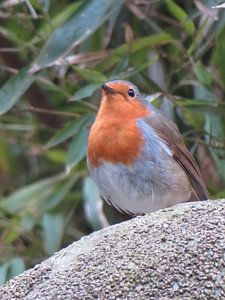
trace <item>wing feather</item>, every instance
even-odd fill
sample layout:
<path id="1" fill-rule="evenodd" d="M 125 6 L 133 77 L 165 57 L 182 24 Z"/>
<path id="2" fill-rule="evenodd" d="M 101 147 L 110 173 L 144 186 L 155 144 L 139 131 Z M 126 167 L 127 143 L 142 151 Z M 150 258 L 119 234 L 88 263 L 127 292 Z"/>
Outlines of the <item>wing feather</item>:
<path id="1" fill-rule="evenodd" d="M 209 194 L 203 180 L 198 166 L 190 152 L 187 149 L 185 145 L 182 137 L 180 133 L 176 124 L 170 120 L 159 111 L 156 109 L 153 110 L 150 116 L 144 118 L 144 121 L 155 130 L 156 134 L 169 146 L 173 153 L 173 157 L 177 162 L 183 169 L 187 175 L 191 184 L 192 190 L 192 200 L 205 200 L 209 198 Z"/>

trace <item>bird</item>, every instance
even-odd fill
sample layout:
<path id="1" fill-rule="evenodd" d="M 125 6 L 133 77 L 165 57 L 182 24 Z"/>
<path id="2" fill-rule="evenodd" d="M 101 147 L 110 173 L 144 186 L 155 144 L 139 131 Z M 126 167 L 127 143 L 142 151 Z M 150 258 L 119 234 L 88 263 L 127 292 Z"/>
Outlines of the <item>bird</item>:
<path id="1" fill-rule="evenodd" d="M 134 216 L 141 215 L 161 209 L 173 206 L 180 203 L 192 201 L 207 200 L 209 195 L 198 166 L 192 155 L 186 147 L 183 138 L 178 129 L 177 125 L 152 104 L 144 96 L 134 84 L 125 80 L 112 80 L 102 84 L 101 89 L 101 102 L 97 115 L 89 133 L 87 152 L 87 165 L 90 175 L 97 186 L 102 199 L 122 213 Z"/>

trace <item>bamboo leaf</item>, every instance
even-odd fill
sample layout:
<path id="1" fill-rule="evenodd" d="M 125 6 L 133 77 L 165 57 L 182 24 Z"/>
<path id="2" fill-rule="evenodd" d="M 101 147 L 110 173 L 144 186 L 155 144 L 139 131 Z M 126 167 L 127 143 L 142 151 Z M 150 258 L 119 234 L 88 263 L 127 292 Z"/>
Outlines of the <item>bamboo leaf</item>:
<path id="1" fill-rule="evenodd" d="M 211 83 L 213 78 L 211 74 L 209 74 L 200 61 L 196 63 L 194 67 L 194 70 L 197 78 L 201 84 L 206 86 L 210 86 Z"/>
<path id="2" fill-rule="evenodd" d="M 88 119 L 86 122 L 75 137 L 73 139 L 69 147 L 68 154 L 67 164 L 66 166 L 67 172 L 71 172 L 69 171 L 74 167 L 85 157 L 87 148 L 87 144 L 88 128 L 91 124 L 93 121 L 93 116 L 92 119 Z"/>
<path id="3" fill-rule="evenodd" d="M 35 78 L 34 76 L 28 73 L 28 69 L 27 67 L 23 69 L 22 69 L 15 75 L 10 78 L 4 85 L 0 90 L 0 115 L 5 113 L 15 105 L 20 99 L 20 98 L 33 82 Z"/>
<path id="4" fill-rule="evenodd" d="M 195 32 L 195 28 L 194 24 L 188 17 L 187 13 L 177 4 L 172 0 L 166 0 L 166 5 L 167 3 L 168 8 L 171 13 L 177 20 L 181 22 L 184 28 L 187 32 L 188 34 L 192 34 Z"/>
<path id="5" fill-rule="evenodd" d="M 90 83 L 92 84 L 89 84 L 85 86 L 77 91 L 76 92 L 73 96 L 74 97 L 70 98 L 70 101 L 76 101 L 86 98 L 90 97 L 99 86 L 99 84 L 94 83 Z"/>
<path id="6" fill-rule="evenodd" d="M 16 191 L 7 197 L 6 197 L 1 201 L 0 202 L 0 208 L 10 213 L 13 213 L 23 211 L 23 209 L 28 209 L 32 210 L 36 208 L 38 202 L 39 204 L 42 198 L 46 199 L 54 190 L 54 183 L 56 183 L 63 179 L 66 176 L 63 174 L 64 175 L 60 175 L 50 178 L 39 181 L 26 186 Z"/>
<path id="7" fill-rule="evenodd" d="M 93 116 L 87 115 L 84 116 L 75 121 L 71 122 L 64 127 L 55 134 L 46 145 L 46 148 L 50 148 L 55 146 L 63 142 L 73 136 L 77 134 L 80 130 L 86 124 L 88 120 L 93 119 Z"/>
<path id="8" fill-rule="evenodd" d="M 100 72 L 95 70 L 91 70 L 86 68 L 87 69 L 76 67 L 74 67 L 74 68 L 81 77 L 88 81 L 96 82 L 97 83 L 101 83 L 107 81 L 107 77 L 105 76 Z"/>
<path id="9" fill-rule="evenodd" d="M 94 230 L 98 230 L 102 228 L 105 224 L 102 223 L 105 218 L 100 208 L 99 201 L 101 201 L 98 189 L 96 185 L 90 177 L 86 177 L 84 181 L 83 190 L 83 194 L 85 202 L 84 203 L 85 212 L 88 220 Z"/>
<path id="10" fill-rule="evenodd" d="M 153 48 L 171 43 L 174 39 L 171 35 L 163 33 L 164 34 L 158 34 L 136 39 L 136 40 L 132 41 L 129 46 L 127 44 L 123 44 L 123 45 L 115 49 L 114 50 L 111 55 L 110 55 L 99 64 L 98 68 L 102 71 L 116 64 L 121 61 L 121 57 L 123 57 L 128 54 L 126 53 L 131 53 L 133 54 L 138 52 L 145 48 L 153 49 Z"/>
<path id="11" fill-rule="evenodd" d="M 47 213 L 43 215 L 42 222 L 44 241 L 44 246 L 45 252 L 49 255 L 53 255 L 54 253 L 60 249 L 60 247 L 63 235 L 64 227 L 64 219 L 63 214 L 57 213 Z"/>
<path id="12" fill-rule="evenodd" d="M 222 78 L 224 85 L 225 83 L 225 59 L 224 61 L 225 45 L 224 41 L 225 39 L 225 28 L 223 28 L 223 30 L 217 35 L 216 40 L 215 58 L 215 61 L 221 73 L 221 80 Z"/>
<path id="13" fill-rule="evenodd" d="M 0 266 L 0 285 L 4 284 L 6 281 L 15 276 L 21 273 L 25 270 L 25 265 L 24 260 L 20 257 L 13 257 L 15 258 L 11 259 L 5 263 Z"/>
<path id="14" fill-rule="evenodd" d="M 34 35 L 30 41 L 29 40 L 29 45 L 37 43 L 40 39 L 41 36 L 45 36 L 49 34 L 56 28 L 60 26 L 75 12 L 80 5 L 81 3 L 81 1 L 77 1 L 74 3 L 72 3 L 67 6 L 66 6 L 64 10 L 59 12 L 57 15 L 52 18 L 51 19 L 51 23 L 44 23 L 44 24 L 40 29 L 35 36 Z"/>
<path id="15" fill-rule="evenodd" d="M 197 99 L 176 98 L 174 101 L 175 104 L 182 107 L 185 107 L 193 111 L 198 112 L 204 113 L 208 115 L 217 116 L 223 116 L 224 118 L 225 112 L 225 105 L 223 104 L 218 105 L 217 103 L 203 100 Z"/>
<path id="16" fill-rule="evenodd" d="M 85 1 L 63 26 L 60 27 L 53 32 L 40 54 L 35 64 L 30 71 L 35 72 L 44 67 L 50 66 L 55 60 L 61 58 L 73 48 L 89 37 L 95 31 L 108 19 L 116 12 L 118 12 L 118 8 L 122 5 L 123 0 L 95 0 L 91 1 Z"/>

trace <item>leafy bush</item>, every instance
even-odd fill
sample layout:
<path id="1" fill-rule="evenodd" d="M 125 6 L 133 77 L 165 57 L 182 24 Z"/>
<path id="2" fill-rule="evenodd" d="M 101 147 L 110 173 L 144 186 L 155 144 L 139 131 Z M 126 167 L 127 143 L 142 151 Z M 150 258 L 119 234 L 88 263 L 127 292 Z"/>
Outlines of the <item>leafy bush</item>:
<path id="1" fill-rule="evenodd" d="M 88 176 L 85 159 L 88 130 L 92 123 L 99 104 L 99 84 L 113 78 L 130 79 L 152 100 L 173 119 L 177 122 L 189 147 L 198 161 L 212 196 L 216 198 L 224 195 L 225 169 L 224 151 L 225 113 L 224 95 L 225 87 L 225 12 L 223 8 L 211 8 L 220 1 L 176 1 L 172 0 L 160 1 L 146 1 L 142 0 L 126 1 L 119 0 L 63 1 L 52 0 L 12 1 L 4 0 L 0 5 L 1 10 L 0 41 L 0 79 L 2 86 L 0 93 L 1 130 L 0 135 L 0 226 L 0 283 L 41 261 L 59 249 L 86 234 L 107 224 L 107 219 L 102 210 L 96 187 Z M 108 219 L 112 222 L 118 221 L 109 213 Z"/>

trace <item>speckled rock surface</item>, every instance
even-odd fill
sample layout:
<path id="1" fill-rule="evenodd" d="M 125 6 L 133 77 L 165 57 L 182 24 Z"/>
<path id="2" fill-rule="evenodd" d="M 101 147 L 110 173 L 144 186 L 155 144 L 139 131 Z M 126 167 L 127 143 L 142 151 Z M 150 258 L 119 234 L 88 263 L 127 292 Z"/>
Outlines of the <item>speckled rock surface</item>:
<path id="1" fill-rule="evenodd" d="M 18 276 L 0 288 L 0 299 L 55 299 L 155 299 L 211 299 L 225 299 L 225 200 L 184 204 L 131 220 L 102 230 L 84 238 L 59 252 L 49 259 Z"/>

